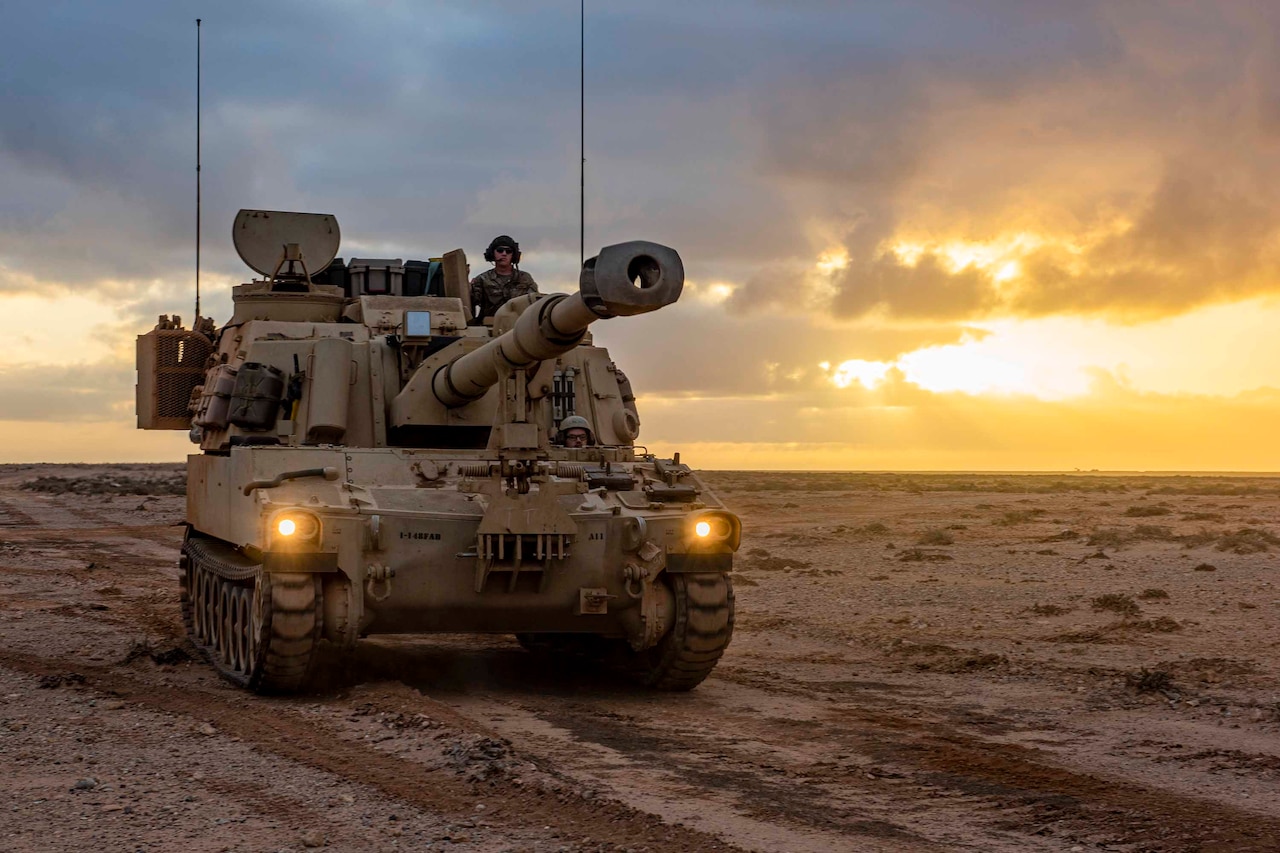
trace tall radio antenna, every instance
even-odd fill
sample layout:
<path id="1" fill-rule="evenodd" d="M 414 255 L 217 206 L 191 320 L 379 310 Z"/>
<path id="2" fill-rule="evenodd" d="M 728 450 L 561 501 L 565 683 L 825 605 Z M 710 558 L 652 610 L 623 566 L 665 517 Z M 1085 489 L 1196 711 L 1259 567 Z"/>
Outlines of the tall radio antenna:
<path id="1" fill-rule="evenodd" d="M 585 0 L 580 0 L 580 152 L 581 156 L 580 169 L 580 269 L 585 261 L 585 102 Z"/>
<path id="2" fill-rule="evenodd" d="M 201 232 L 201 104 L 201 19 L 196 19 L 197 31 L 197 70 L 196 105 L 197 109 L 196 124 L 196 237 L 195 302 L 195 317 L 200 318 L 200 266 Z"/>

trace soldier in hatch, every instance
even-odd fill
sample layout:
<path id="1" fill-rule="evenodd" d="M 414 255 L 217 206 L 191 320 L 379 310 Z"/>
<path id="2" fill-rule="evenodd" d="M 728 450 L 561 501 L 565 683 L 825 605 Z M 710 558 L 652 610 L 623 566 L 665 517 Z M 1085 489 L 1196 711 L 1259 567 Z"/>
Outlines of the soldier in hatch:
<path id="1" fill-rule="evenodd" d="M 494 264 L 493 268 L 473 278 L 470 283 L 471 302 L 478 321 L 494 315 L 498 308 L 513 297 L 538 292 L 537 284 L 531 276 L 517 267 L 521 257 L 519 245 L 508 235 L 501 235 L 493 239 L 484 253 L 484 259 Z"/>
<path id="2" fill-rule="evenodd" d="M 585 417 L 573 415 L 562 419 L 555 443 L 570 448 L 577 448 L 595 446 L 595 438 L 589 423 Z"/>

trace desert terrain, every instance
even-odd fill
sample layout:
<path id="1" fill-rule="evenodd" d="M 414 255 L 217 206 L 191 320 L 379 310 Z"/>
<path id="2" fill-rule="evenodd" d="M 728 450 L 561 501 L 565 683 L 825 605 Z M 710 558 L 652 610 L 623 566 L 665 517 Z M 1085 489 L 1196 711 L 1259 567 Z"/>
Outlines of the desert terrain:
<path id="1" fill-rule="evenodd" d="M 192 657 L 179 617 L 176 562 L 184 510 L 182 467 L 4 465 L 0 475 L 0 849 L 169 851 L 438 850 L 479 851 L 1280 851 L 1280 478 L 1216 476 L 707 473 L 707 480 L 745 522 L 734 578 L 738 614 L 733 643 L 711 678 L 687 695 L 646 693 L 613 674 L 534 657 L 507 635 L 370 639 L 307 696 L 268 699 L 242 693 Z"/>

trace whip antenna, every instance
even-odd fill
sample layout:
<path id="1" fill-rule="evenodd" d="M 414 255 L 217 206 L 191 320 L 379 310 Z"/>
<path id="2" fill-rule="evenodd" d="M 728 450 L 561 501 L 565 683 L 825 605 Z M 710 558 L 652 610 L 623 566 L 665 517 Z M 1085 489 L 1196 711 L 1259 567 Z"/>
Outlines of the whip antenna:
<path id="1" fill-rule="evenodd" d="M 197 109 L 196 122 L 196 221 L 195 314 L 196 319 L 200 317 L 200 260 L 201 238 L 201 107 L 200 99 L 201 93 L 201 19 L 196 19 L 197 31 L 197 70 L 196 105 Z"/>
<path id="2" fill-rule="evenodd" d="M 580 153 L 581 157 L 580 168 L 580 268 L 585 261 L 585 112 L 585 0 L 580 0 Z"/>

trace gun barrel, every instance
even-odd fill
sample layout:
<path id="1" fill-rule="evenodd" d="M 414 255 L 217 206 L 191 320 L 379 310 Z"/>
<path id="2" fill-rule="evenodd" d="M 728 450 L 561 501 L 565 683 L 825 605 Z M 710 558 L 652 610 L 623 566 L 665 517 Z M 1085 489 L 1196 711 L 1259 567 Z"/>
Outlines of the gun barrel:
<path id="1" fill-rule="evenodd" d="M 534 303 L 521 314 L 512 329 L 487 344 L 447 364 L 435 374 L 430 385 L 436 398 L 447 407 L 461 406 L 480 397 L 498 381 L 504 369 L 523 369 L 577 347 L 589 325 L 599 319 L 647 313 L 677 302 L 683 285 L 683 264 L 676 250 L 646 241 L 633 241 L 603 248 L 597 257 L 587 260 L 580 275 L 580 288 L 577 294 L 551 294 Z"/>

